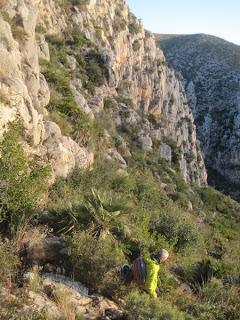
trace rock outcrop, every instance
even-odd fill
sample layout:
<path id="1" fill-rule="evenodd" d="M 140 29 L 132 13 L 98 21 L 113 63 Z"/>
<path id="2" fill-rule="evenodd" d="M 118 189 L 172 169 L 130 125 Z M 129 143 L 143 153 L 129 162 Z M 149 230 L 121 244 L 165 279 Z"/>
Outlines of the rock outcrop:
<path id="1" fill-rule="evenodd" d="M 209 172 L 209 183 L 230 194 L 235 198 L 239 198 L 239 180 L 240 174 L 239 167 L 240 155 L 239 150 L 240 86 L 240 47 L 219 38 L 203 34 L 180 36 L 157 36 L 158 46 L 160 41 L 160 46 L 164 51 L 168 60 L 177 72 L 181 72 L 182 76 L 181 80 L 186 90 L 189 104 L 192 110 L 197 128 L 198 135 L 203 151 L 206 165 Z"/>
<path id="2" fill-rule="evenodd" d="M 126 319 L 122 308 L 112 301 L 99 295 L 88 295 L 88 289 L 79 283 L 63 276 L 56 276 L 49 274 L 44 274 L 38 284 L 38 288 L 31 290 L 31 282 L 35 277 L 34 273 L 29 272 L 29 273 L 25 275 L 24 292 L 25 297 L 27 297 L 24 304 L 19 304 L 19 295 L 24 293 L 16 290 L 16 292 L 4 289 L 0 290 L 1 303 L 11 303 L 14 307 L 16 304 L 15 311 L 20 318 L 36 314 L 41 315 L 41 319 L 63 320 L 66 319 L 71 320 L 78 318 L 82 318 L 92 320 L 121 320 Z"/>
<path id="3" fill-rule="evenodd" d="M 0 87 L 1 97 L 0 132 L 4 132 L 7 122 L 18 117 L 22 117 L 25 130 L 25 140 L 28 144 L 30 153 L 36 154 L 47 162 L 51 163 L 55 177 L 66 177 L 75 166 L 84 167 L 90 166 L 93 160 L 93 154 L 89 150 L 90 142 L 81 138 L 81 132 L 74 136 L 64 136 L 58 126 L 49 116 L 48 109 L 51 88 L 51 98 L 55 93 L 41 72 L 38 59 L 50 61 L 55 59 L 49 52 L 48 37 L 54 35 L 62 38 L 67 48 L 67 56 L 61 62 L 64 70 L 70 74 L 70 87 L 78 108 L 93 118 L 100 113 L 105 113 L 111 116 L 118 134 L 125 130 L 143 150 L 150 153 L 155 146 L 165 142 L 171 149 L 173 140 L 180 152 L 179 165 L 186 181 L 202 184 L 206 184 L 206 173 L 200 150 L 197 143 L 196 132 L 191 111 L 188 105 L 185 92 L 173 69 L 169 68 L 162 51 L 157 48 L 154 37 L 144 29 L 142 23 L 131 13 L 123 0 L 112 1 L 108 0 L 100 0 L 78 1 L 62 0 L 58 7 L 54 0 L 36 1 L 12 0 L 1 4 L 0 31 L 1 36 L 0 65 L 1 72 Z M 131 150 L 125 139 L 121 142 L 125 145 L 125 153 L 117 155 L 117 150 L 106 150 L 106 154 L 116 158 L 125 166 Z M 96 63 L 100 63 L 106 80 L 99 79 L 99 71 L 95 71 Z M 106 111 L 106 100 L 110 98 L 114 106 Z M 90 76 L 96 83 L 93 89 L 93 83 L 85 79 Z M 87 71 L 83 78 L 83 65 Z M 94 63 L 90 66 L 91 58 L 95 58 Z M 75 47 L 70 45 L 78 43 Z M 61 108 L 65 107 L 63 101 Z"/>
<path id="4" fill-rule="evenodd" d="M 39 12 L 38 7 L 39 1 L 1 1 L 0 32 L 1 37 L 0 44 L 0 130 L 1 135 L 6 129 L 8 122 L 21 117 L 24 129 L 24 139 L 27 143 L 25 150 L 40 157 L 47 162 L 52 164 L 53 173 L 54 177 L 66 177 L 76 165 L 83 167 L 90 165 L 92 158 L 91 154 L 84 148 L 75 143 L 71 138 L 62 136 L 59 127 L 54 123 L 47 121 L 47 111 L 45 107 L 49 104 L 50 94 L 48 85 L 43 75 L 41 74 L 39 64 L 39 58 L 43 56 L 48 57 L 48 46 L 43 37 L 38 41 L 35 30 L 39 16 Z"/>

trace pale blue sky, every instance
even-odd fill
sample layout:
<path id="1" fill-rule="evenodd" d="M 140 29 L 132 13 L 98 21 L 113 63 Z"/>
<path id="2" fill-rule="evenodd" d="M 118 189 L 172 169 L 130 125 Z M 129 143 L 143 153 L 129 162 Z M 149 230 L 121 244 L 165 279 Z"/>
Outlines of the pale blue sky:
<path id="1" fill-rule="evenodd" d="M 157 33 L 184 34 L 205 33 L 218 36 L 240 45 L 240 0 L 126 0 L 126 2 L 136 16 L 144 21 L 145 28 Z"/>

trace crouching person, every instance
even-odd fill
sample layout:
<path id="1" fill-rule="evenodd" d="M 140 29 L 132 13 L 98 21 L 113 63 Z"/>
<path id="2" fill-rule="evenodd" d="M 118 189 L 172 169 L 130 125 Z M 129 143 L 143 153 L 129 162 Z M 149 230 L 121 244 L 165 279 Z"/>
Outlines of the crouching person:
<path id="1" fill-rule="evenodd" d="M 121 277 L 127 285 L 133 281 L 137 284 L 139 288 L 145 291 L 152 297 L 158 297 L 156 292 L 158 283 L 158 275 L 160 268 L 160 264 L 167 260 L 169 256 L 168 251 L 164 249 L 160 249 L 160 251 L 156 254 L 147 255 L 138 258 L 134 260 L 132 266 L 126 265 L 120 267 L 120 273 Z"/>
<path id="2" fill-rule="evenodd" d="M 157 296 L 156 289 L 157 291 L 158 281 L 158 276 L 160 268 L 160 264 L 167 260 L 169 255 L 168 251 L 162 248 L 158 254 L 154 254 L 150 256 L 144 256 L 144 262 L 146 266 L 146 272 L 145 291 L 152 297 L 156 298 Z"/>

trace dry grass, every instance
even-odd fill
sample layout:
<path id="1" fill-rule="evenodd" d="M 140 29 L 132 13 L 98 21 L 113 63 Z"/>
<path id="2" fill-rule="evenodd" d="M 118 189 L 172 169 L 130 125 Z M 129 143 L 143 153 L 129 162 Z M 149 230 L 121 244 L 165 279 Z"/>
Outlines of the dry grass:
<path id="1" fill-rule="evenodd" d="M 66 320 L 75 320 L 76 314 L 76 310 L 71 300 L 71 295 L 69 289 L 68 289 L 63 286 L 58 286 L 55 291 L 54 294 L 54 299 L 58 307 L 62 312 Z"/>
<path id="2" fill-rule="evenodd" d="M 71 320 L 75 320 L 76 316 L 76 310 L 71 300 L 71 297 L 69 289 L 68 289 L 63 286 L 58 286 L 55 291 L 54 295 L 54 299 L 59 309 L 60 309 L 64 316 L 64 319 Z"/>
<path id="3" fill-rule="evenodd" d="M 41 287 L 42 280 L 39 272 L 40 270 L 38 266 L 34 266 L 31 270 L 31 275 L 29 281 L 29 287 L 31 291 L 38 292 L 40 291 Z"/>
<path id="4" fill-rule="evenodd" d="M 39 228 L 41 227 L 35 228 L 30 228 L 27 224 L 25 225 L 21 225 L 18 229 L 16 233 L 14 241 L 16 245 L 17 250 L 19 251 L 30 244 L 32 245 L 38 243 L 43 239 L 46 237 L 48 231 L 47 230 L 45 227 Z"/>

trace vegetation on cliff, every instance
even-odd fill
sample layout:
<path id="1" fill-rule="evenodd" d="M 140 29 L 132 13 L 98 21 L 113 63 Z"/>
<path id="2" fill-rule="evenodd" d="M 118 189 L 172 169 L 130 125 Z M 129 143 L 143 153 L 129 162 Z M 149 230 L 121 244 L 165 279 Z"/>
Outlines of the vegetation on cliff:
<path id="1" fill-rule="evenodd" d="M 128 10 L 123 1 L 100 1 L 100 9 L 113 13 L 111 17 L 90 16 L 88 10 L 89 1 L 73 0 L 60 0 L 61 8 L 50 8 L 48 1 L 38 8 L 43 13 L 35 30 L 37 39 L 42 44 L 39 78 L 47 80 L 47 84 L 34 92 L 30 83 L 24 84 L 24 91 L 32 93 L 21 97 L 18 112 L 25 110 L 27 115 L 24 123 L 16 121 L 3 125 L 5 132 L 0 143 L 0 251 L 1 263 L 0 286 L 0 318 L 29 320 L 56 319 L 76 320 L 85 319 L 160 319 L 235 320 L 240 319 L 240 268 L 239 248 L 240 206 L 238 202 L 205 185 L 205 169 L 200 150 L 196 140 L 195 129 L 184 91 L 175 74 L 167 65 L 161 53 L 157 51 L 153 37 L 143 29 L 142 25 Z M 157 252 L 162 246 L 170 252 L 170 259 L 160 268 L 158 298 L 153 300 L 133 284 L 126 286 L 119 278 L 116 268 L 123 263 L 131 264 L 136 257 L 148 253 Z M 81 160 L 83 146 L 94 153 L 94 160 L 89 167 L 78 166 L 76 159 Z M 2 94 L 0 102 L 7 109 L 15 98 Z M 72 161 L 73 165 L 66 168 L 65 180 L 54 173 Z M 17 33 L 13 32 L 22 51 L 32 58 L 28 48 L 22 47 Z M 36 139 L 31 139 L 34 127 L 33 118 L 42 129 L 36 132 Z M 39 115 L 30 96 L 35 94 L 39 100 Z M 36 74 L 29 73 L 21 78 L 34 81 Z M 47 94 L 49 84 L 50 102 L 43 98 L 42 91 Z M 102 298 L 104 307 L 95 310 Z M 28 33 L 26 39 L 36 44 Z M 30 3 L 24 2 L 24 13 Z M 5 14 L 5 25 L 10 34 L 10 28 L 7 24 Z M 46 26 L 55 31 L 48 33 Z M 27 114 L 28 109 L 32 111 L 31 117 Z M 25 29 L 25 24 L 21 22 L 21 29 Z M 39 69 L 37 61 L 34 71 Z M 113 314 L 109 304 L 115 308 Z M 70 152 L 75 147 L 75 154 Z"/>

